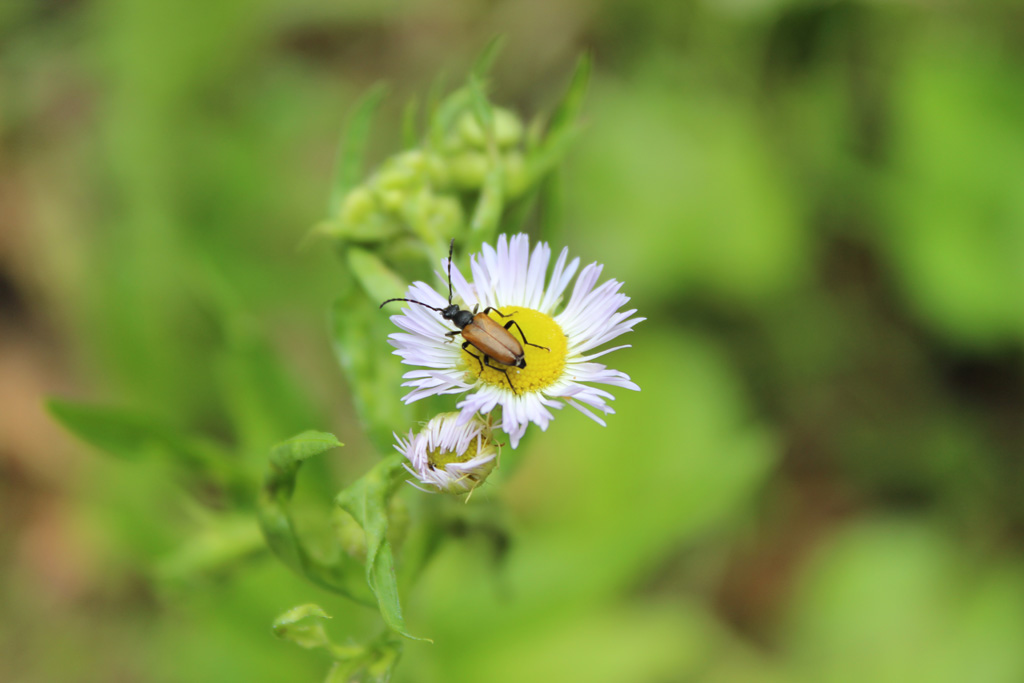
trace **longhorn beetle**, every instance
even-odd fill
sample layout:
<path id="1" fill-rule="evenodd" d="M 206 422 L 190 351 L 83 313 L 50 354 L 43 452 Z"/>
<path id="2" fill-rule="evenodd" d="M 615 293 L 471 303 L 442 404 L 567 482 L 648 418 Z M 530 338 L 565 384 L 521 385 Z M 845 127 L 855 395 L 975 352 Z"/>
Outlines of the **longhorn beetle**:
<path id="1" fill-rule="evenodd" d="M 482 312 L 478 312 L 479 304 L 475 305 L 472 312 L 462 309 L 457 305 L 452 303 L 453 293 L 451 278 L 451 267 L 454 239 L 452 239 L 449 250 L 448 269 L 449 294 L 447 307 L 442 309 L 412 299 L 396 298 L 386 300 L 380 306 L 396 301 L 415 303 L 440 313 L 443 319 L 451 321 L 459 329 L 446 332 L 449 342 L 453 340 L 455 335 L 461 334 L 465 340 L 461 347 L 479 362 L 481 374 L 485 365 L 503 373 L 513 393 L 517 393 L 505 368 L 490 365 L 492 360 L 502 365 L 522 368 L 526 367 L 523 347 L 509 330 L 513 325 L 518 330 L 525 344 L 550 351 L 549 348 L 528 342 L 520 326 L 515 320 L 511 320 L 502 326 L 487 314 L 492 311 L 504 318 L 510 317 L 496 308 L 488 306 Z M 471 345 L 483 354 L 482 358 L 468 349 Z"/>

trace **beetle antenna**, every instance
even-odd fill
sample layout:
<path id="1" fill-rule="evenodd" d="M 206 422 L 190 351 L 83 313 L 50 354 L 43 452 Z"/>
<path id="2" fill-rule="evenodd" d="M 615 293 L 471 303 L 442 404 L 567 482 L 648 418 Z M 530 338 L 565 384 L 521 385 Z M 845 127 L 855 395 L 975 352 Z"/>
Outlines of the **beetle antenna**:
<path id="1" fill-rule="evenodd" d="M 451 306 L 453 295 L 451 273 L 452 258 L 454 243 L 454 239 L 453 237 L 450 243 L 448 269 L 449 290 L 450 290 L 448 302 Z"/>
<path id="2" fill-rule="evenodd" d="M 392 298 L 394 299 L 389 299 L 383 302 L 382 303 L 379 308 L 382 308 L 385 304 L 396 301 L 401 301 L 413 303 L 423 306 L 435 311 L 439 312 L 443 312 L 443 309 L 431 306 L 422 302 L 414 300 L 403 298 Z"/>

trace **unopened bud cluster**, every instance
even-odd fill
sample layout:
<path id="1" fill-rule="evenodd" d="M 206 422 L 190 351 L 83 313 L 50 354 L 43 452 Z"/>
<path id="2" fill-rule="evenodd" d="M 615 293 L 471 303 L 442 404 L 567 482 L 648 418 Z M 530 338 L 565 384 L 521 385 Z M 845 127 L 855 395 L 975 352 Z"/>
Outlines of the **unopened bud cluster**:
<path id="1" fill-rule="evenodd" d="M 521 196 L 530 184 L 524 148 L 525 135 L 523 123 L 512 111 L 493 107 L 488 128 L 483 125 L 476 114 L 467 109 L 458 114 L 447 130 L 426 140 L 423 145 L 392 155 L 369 178 L 346 194 L 337 215 L 320 226 L 321 231 L 334 237 L 361 243 L 387 242 L 403 235 L 412 235 L 428 243 L 444 242 L 444 237 L 464 232 L 467 221 L 463 200 L 481 192 L 486 182 L 497 174 L 502 202 Z"/>

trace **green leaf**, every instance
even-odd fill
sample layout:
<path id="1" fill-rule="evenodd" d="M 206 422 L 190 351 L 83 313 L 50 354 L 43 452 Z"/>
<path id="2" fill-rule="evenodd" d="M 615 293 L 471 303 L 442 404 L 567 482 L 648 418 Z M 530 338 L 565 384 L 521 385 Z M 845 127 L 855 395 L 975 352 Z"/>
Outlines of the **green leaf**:
<path id="1" fill-rule="evenodd" d="M 415 637 L 407 632 L 400 604 L 393 553 L 387 535 L 389 522 L 388 513 L 388 501 L 398 485 L 405 479 L 404 458 L 399 454 L 394 454 L 378 464 L 368 473 L 338 494 L 336 504 L 350 514 L 363 529 L 366 537 L 367 552 L 366 565 L 366 579 L 377 600 L 382 616 L 389 627 L 397 633 L 414 640 L 429 640 Z"/>
<path id="2" fill-rule="evenodd" d="M 367 645 L 364 656 L 344 661 L 335 661 L 324 683 L 350 683 L 355 680 L 364 683 L 386 683 L 391 680 L 392 674 L 402 652 L 402 643 L 394 638 L 383 637 Z"/>
<path id="3" fill-rule="evenodd" d="M 226 454 L 213 443 L 184 436 L 171 426 L 144 414 L 110 407 L 92 405 L 60 399 L 51 399 L 45 404 L 51 415 L 67 429 L 85 442 L 116 457 L 132 460 L 149 455 L 166 455 L 177 460 L 184 465 L 224 475 L 228 464 Z"/>
<path id="4" fill-rule="evenodd" d="M 249 559 L 266 553 L 266 546 L 259 527 L 249 512 L 243 514 L 235 513 L 229 514 L 205 515 L 202 528 L 190 537 L 174 552 L 160 560 L 156 569 L 157 576 L 164 581 L 174 582 L 191 580 L 198 576 L 222 574 Z"/>
<path id="5" fill-rule="evenodd" d="M 339 149 L 327 214 L 332 217 L 338 216 L 344 197 L 358 182 L 362 176 L 366 150 L 369 142 L 369 133 L 372 119 L 387 90 L 385 84 L 376 84 L 358 102 L 339 144 Z"/>
<path id="6" fill-rule="evenodd" d="M 504 176 L 503 169 L 500 163 L 494 163 L 487 174 L 472 216 L 470 224 L 470 233 L 475 237 L 471 246 L 474 250 L 478 247 L 480 242 L 489 241 L 494 235 L 499 227 L 504 206 Z"/>
<path id="7" fill-rule="evenodd" d="M 536 182 L 547 174 L 561 161 L 578 130 L 578 120 L 589 81 L 593 63 L 586 54 L 579 59 L 568 88 L 561 101 L 552 115 L 547 134 L 537 148 L 531 152 L 527 160 L 528 174 L 532 182 Z"/>
<path id="8" fill-rule="evenodd" d="M 472 103 L 472 97 L 468 87 L 462 87 L 447 95 L 433 110 L 429 125 L 430 144 L 436 150 L 444 149 L 446 136 L 454 127 L 459 117 Z"/>
<path id="9" fill-rule="evenodd" d="M 468 86 L 473 113 L 478 120 L 486 138 L 488 150 L 493 156 L 496 152 L 493 106 L 488 99 L 482 81 L 475 75 L 470 77 Z"/>
<path id="10" fill-rule="evenodd" d="M 487 172 L 470 221 L 470 232 L 472 237 L 468 245 L 472 251 L 476 251 L 482 242 L 491 240 L 499 228 L 504 207 L 505 183 L 504 172 L 495 137 L 494 110 L 485 93 L 479 77 L 474 73 L 470 78 L 468 86 L 472 109 L 484 132 L 490 168 Z"/>
<path id="11" fill-rule="evenodd" d="M 444 132 L 436 127 L 437 116 L 446 98 L 443 94 L 446 88 L 446 75 L 441 71 L 432 81 L 426 96 L 424 105 L 425 127 L 424 135 L 429 143 L 435 148 L 439 148 L 443 136 L 438 136 Z"/>
<path id="12" fill-rule="evenodd" d="M 480 121 L 482 127 L 485 131 L 494 129 L 491 123 L 493 109 L 485 93 L 486 74 L 494 60 L 500 47 L 500 41 L 496 39 L 486 48 L 469 76 L 467 85 L 459 88 L 448 95 L 437 105 L 431 109 L 432 113 L 429 128 L 431 145 L 436 149 L 443 149 L 446 134 L 453 129 L 462 114 L 468 110 L 472 111 Z"/>
<path id="13" fill-rule="evenodd" d="M 302 462 L 314 456 L 336 447 L 344 446 L 333 434 L 309 430 L 289 439 L 273 448 L 270 455 L 271 463 L 282 470 L 291 470 L 292 476 Z"/>
<path id="14" fill-rule="evenodd" d="M 421 506 L 414 517 L 415 523 L 409 525 L 403 536 L 401 551 L 401 563 L 397 570 L 399 587 L 404 590 L 412 586 L 420 577 L 424 569 L 440 548 L 450 532 L 447 519 L 443 520 L 437 512 L 437 508 L 430 508 L 429 504 L 437 502 L 425 496 L 428 500 L 426 505 Z"/>
<path id="15" fill-rule="evenodd" d="M 556 169 L 547 174 L 541 182 L 539 191 L 540 199 L 540 209 L 538 222 L 540 226 L 539 232 L 551 240 L 561 232 L 564 221 L 565 212 L 562 191 L 562 174 Z"/>
<path id="16" fill-rule="evenodd" d="M 212 318 L 218 321 L 220 342 L 212 357 L 212 369 L 220 394 L 217 398 L 230 419 L 235 442 L 253 483 L 257 482 L 263 469 L 263 455 L 272 444 L 310 424 L 317 424 L 320 420 L 316 410 L 279 353 L 273 348 L 238 283 L 225 275 L 222 266 L 206 255 L 192 275 Z"/>
<path id="17" fill-rule="evenodd" d="M 390 322 L 388 312 L 379 309 L 379 300 L 371 302 L 363 292 L 354 288 L 337 300 L 331 312 L 331 327 L 334 350 L 345 372 L 354 396 L 355 405 L 373 443 L 382 452 L 391 451 L 392 433 L 396 425 L 415 423 L 414 408 L 402 402 L 402 365 L 386 352 L 390 349 L 386 336 L 397 328 Z"/>
<path id="18" fill-rule="evenodd" d="M 296 644 L 307 649 L 323 648 L 336 660 L 327 677 L 326 682 L 348 683 L 355 680 L 370 683 L 387 683 L 402 652 L 402 643 L 387 632 L 366 644 L 360 645 L 340 646 L 330 641 L 322 621 L 332 618 L 319 605 L 308 603 L 294 607 L 276 618 L 272 626 L 274 634 L 279 638 Z"/>
<path id="19" fill-rule="evenodd" d="M 235 327 L 221 352 L 216 355 L 213 368 L 216 373 L 237 440 L 243 453 L 253 456 L 246 459 L 252 475 L 257 477 L 261 467 L 259 456 L 274 442 L 317 419 L 316 412 L 279 355 L 261 334 L 250 328 L 234 322 Z"/>
<path id="20" fill-rule="evenodd" d="M 145 416 L 112 408 L 89 405 L 58 399 L 52 399 L 47 402 L 47 409 L 65 428 L 94 447 L 121 458 L 135 459 L 158 448 L 166 447 L 168 438 L 164 428 Z"/>
<path id="21" fill-rule="evenodd" d="M 541 186 L 536 185 L 527 189 L 525 193 L 511 201 L 507 205 L 504 218 L 501 222 L 502 231 L 510 234 L 529 230 L 529 222 L 538 206 L 544 207 L 541 201 Z M 538 234 L 550 239 L 552 234 L 545 232 L 543 226 Z"/>
<path id="22" fill-rule="evenodd" d="M 349 265 L 354 275 L 371 300 L 380 301 L 403 296 L 406 288 L 406 283 L 380 259 L 373 252 L 353 246 L 346 250 Z"/>
<path id="23" fill-rule="evenodd" d="M 294 607 L 277 617 L 272 624 L 272 629 L 276 637 L 296 644 L 306 649 L 324 648 L 330 651 L 335 657 L 346 658 L 361 654 L 364 650 L 360 647 L 340 648 L 332 644 L 325 631 L 322 620 L 332 619 L 320 606 L 312 603 L 308 603 Z"/>
<path id="24" fill-rule="evenodd" d="M 332 618 L 319 606 L 313 603 L 306 603 L 292 608 L 277 617 L 272 624 L 272 628 L 276 637 L 293 642 L 307 649 L 320 646 L 325 640 L 318 635 L 323 630 L 310 629 L 310 624 L 301 623 L 315 618 L 326 619 Z M 320 626 L 320 622 L 313 622 L 312 626 Z M 313 636 L 309 637 L 312 631 Z"/>
<path id="25" fill-rule="evenodd" d="M 420 141 L 417 119 L 419 115 L 419 101 L 413 96 L 407 103 L 403 110 L 402 125 L 402 139 L 404 148 L 409 149 L 416 147 Z"/>
<path id="26" fill-rule="evenodd" d="M 549 132 L 549 137 L 556 137 L 571 128 L 575 127 L 580 113 L 592 70 L 592 61 L 588 55 L 584 54 L 579 59 L 567 90 L 552 116 Z"/>
<path id="27" fill-rule="evenodd" d="M 471 71 L 471 77 L 483 80 L 490 72 L 496 60 L 504 46 L 504 37 L 499 35 L 491 39 L 475 62 Z"/>
<path id="28" fill-rule="evenodd" d="M 363 604 L 372 605 L 375 601 L 364 581 L 361 563 L 355 558 L 340 551 L 329 561 L 314 555 L 296 532 L 290 513 L 290 504 L 299 470 L 303 462 L 316 455 L 342 445 L 332 434 L 313 431 L 307 431 L 276 446 L 271 450 L 268 469 L 258 504 L 259 520 L 263 534 L 272 551 L 290 568 L 317 584 Z"/>

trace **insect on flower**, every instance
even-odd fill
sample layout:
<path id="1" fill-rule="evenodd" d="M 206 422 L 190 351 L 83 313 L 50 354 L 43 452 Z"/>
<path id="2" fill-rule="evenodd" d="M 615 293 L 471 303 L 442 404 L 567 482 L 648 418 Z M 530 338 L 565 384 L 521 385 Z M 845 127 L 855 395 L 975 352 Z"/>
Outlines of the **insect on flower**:
<path id="1" fill-rule="evenodd" d="M 448 261 L 448 279 L 449 289 L 448 306 L 444 308 L 435 307 L 420 301 L 406 298 L 392 298 L 381 303 L 380 308 L 389 302 L 402 301 L 417 304 L 440 313 L 443 319 L 450 321 L 459 329 L 446 332 L 449 342 L 453 341 L 455 335 L 461 334 L 465 340 L 462 345 L 462 349 L 475 358 L 480 365 L 480 372 L 487 366 L 503 373 L 513 393 L 517 393 L 506 368 L 492 365 L 491 360 L 503 366 L 525 368 L 526 364 L 523 344 L 550 351 L 551 348 L 529 343 L 520 325 L 513 319 L 502 325 L 488 315 L 492 311 L 504 318 L 512 317 L 503 313 L 495 307 L 489 306 L 478 312 L 479 304 L 475 305 L 471 312 L 452 303 L 453 295 L 451 276 L 451 268 L 454 239 L 451 240 Z M 510 331 L 513 325 L 522 337 L 522 345 Z M 469 350 L 470 345 L 478 350 L 482 357 Z"/>
<path id="2" fill-rule="evenodd" d="M 508 435 L 511 448 L 516 448 L 531 422 L 544 431 L 554 418 L 552 411 L 568 404 L 603 426 L 603 415 L 613 414 L 611 386 L 638 392 L 640 388 L 627 374 L 602 364 L 601 358 L 629 345 L 601 348 L 628 331 L 645 318 L 633 316 L 637 310 L 624 308 L 630 299 L 621 291 L 622 283 L 613 279 L 599 282 L 603 266 L 595 262 L 580 268 L 580 258 L 571 258 L 566 247 L 553 260 L 551 247 L 542 241 L 532 247 L 526 234 L 500 235 L 495 245 L 482 244 L 480 252 L 470 257 L 469 280 L 450 259 L 441 261 L 442 275 L 447 270 L 449 297 L 425 282 L 412 282 L 404 297 L 421 305 L 407 307 L 391 319 L 400 330 L 388 336 L 403 363 L 417 367 L 405 373 L 403 386 L 413 389 L 402 399 L 406 404 L 436 395 L 465 394 L 456 405 L 463 421 L 501 409 L 502 430 Z M 493 327 L 483 320 L 484 328 L 518 343 L 524 333 L 532 341 L 506 350 L 512 362 L 522 352 L 526 367 L 503 362 L 500 345 L 484 336 L 472 337 L 477 330 L 468 326 L 479 308 L 492 308 L 517 322 L 506 330 L 496 312 Z M 459 348 L 452 340 L 445 313 L 465 315 L 464 337 L 482 342 Z M 451 304 L 456 295 L 468 311 Z M 489 356 L 485 366 L 481 353 Z"/>

